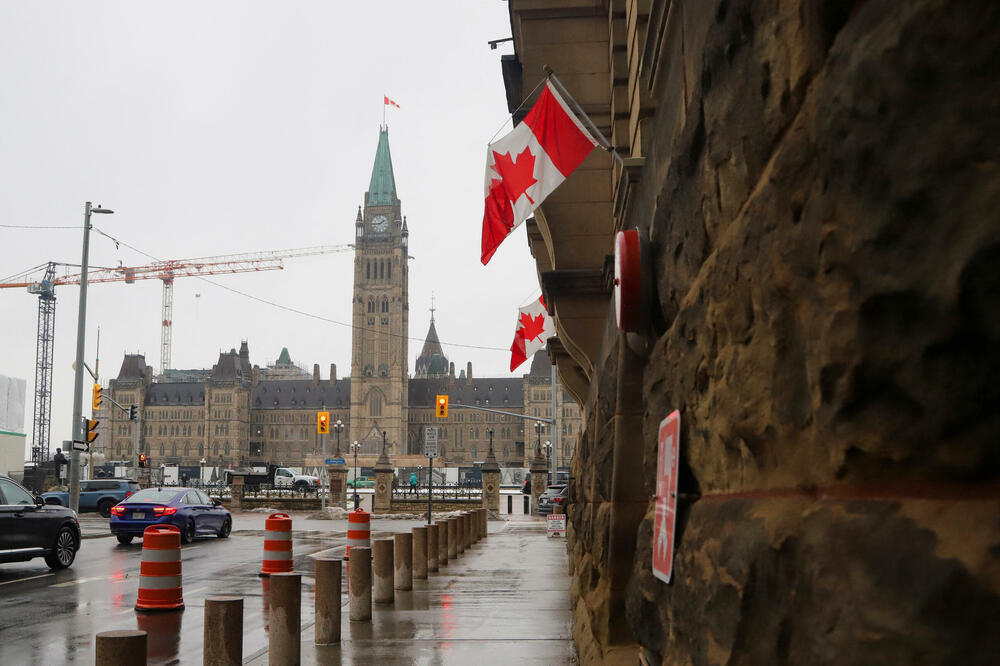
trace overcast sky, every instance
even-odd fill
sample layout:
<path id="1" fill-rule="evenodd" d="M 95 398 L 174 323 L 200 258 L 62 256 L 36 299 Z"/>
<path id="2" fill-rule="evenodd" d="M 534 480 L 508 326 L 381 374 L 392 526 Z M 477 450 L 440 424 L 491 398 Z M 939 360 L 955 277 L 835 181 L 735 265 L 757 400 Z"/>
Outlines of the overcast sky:
<path id="1" fill-rule="evenodd" d="M 356 212 L 369 183 L 385 93 L 403 107 L 387 114 L 397 191 L 410 228 L 410 340 L 410 372 L 428 327 L 431 290 L 437 297 L 436 325 L 447 355 L 459 367 L 472 360 L 475 376 L 507 376 L 516 308 L 540 292 L 522 228 L 504 244 L 487 268 L 479 263 L 485 146 L 508 117 L 499 63 L 509 44 L 490 51 L 486 41 L 510 36 L 506 2 L 494 0 L 339 2 L 236 2 L 4 2 L 0 12 L 0 224 L 77 226 L 70 230 L 0 229 L 0 278 L 50 260 L 79 264 L 84 201 L 115 209 L 115 215 L 93 217 L 95 226 L 160 259 L 171 259 L 352 242 Z M 350 373 L 350 328 L 278 310 L 191 277 L 175 282 L 173 367 L 210 368 L 220 353 L 248 340 L 252 364 L 271 364 L 285 345 L 299 365 L 320 363 L 324 379 L 333 361 L 342 377 Z M 161 282 L 93 284 L 89 291 L 86 356 L 94 360 L 97 326 L 101 327 L 101 378 L 116 376 L 124 352 L 142 352 L 153 366 L 159 367 Z M 285 271 L 211 278 L 241 291 L 341 322 L 351 322 L 352 253 L 285 261 Z M 0 289 L 0 374 L 28 379 L 24 424 L 31 435 L 38 299 L 21 289 Z M 51 444 L 53 451 L 70 433 L 78 287 L 58 287 Z M 90 255 L 92 265 L 146 264 L 147 257 L 93 234 Z M 500 349 L 461 348 L 459 343 Z"/>

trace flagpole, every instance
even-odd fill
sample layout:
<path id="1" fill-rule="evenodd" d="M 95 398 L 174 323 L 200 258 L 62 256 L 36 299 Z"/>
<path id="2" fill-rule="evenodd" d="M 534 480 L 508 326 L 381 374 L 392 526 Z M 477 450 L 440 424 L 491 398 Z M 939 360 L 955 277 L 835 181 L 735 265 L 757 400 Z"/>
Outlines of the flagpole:
<path id="1" fill-rule="evenodd" d="M 544 65 L 543 68 L 546 73 L 548 78 L 552 81 L 560 93 L 572 106 L 574 111 L 578 116 L 588 127 L 594 134 L 598 141 L 606 151 L 610 153 L 621 163 L 623 163 L 623 158 L 615 149 L 596 126 L 589 116 L 563 85 L 549 65 Z"/>

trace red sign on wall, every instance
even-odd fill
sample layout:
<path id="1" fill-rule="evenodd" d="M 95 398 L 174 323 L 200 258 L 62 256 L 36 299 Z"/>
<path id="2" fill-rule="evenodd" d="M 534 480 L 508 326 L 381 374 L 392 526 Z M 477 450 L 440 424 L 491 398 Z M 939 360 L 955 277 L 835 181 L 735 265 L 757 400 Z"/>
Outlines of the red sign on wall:
<path id="1" fill-rule="evenodd" d="M 675 531 L 677 498 L 680 419 L 680 413 L 676 410 L 660 423 L 658 439 L 657 478 L 652 549 L 652 569 L 654 576 L 666 583 L 671 581 Z"/>

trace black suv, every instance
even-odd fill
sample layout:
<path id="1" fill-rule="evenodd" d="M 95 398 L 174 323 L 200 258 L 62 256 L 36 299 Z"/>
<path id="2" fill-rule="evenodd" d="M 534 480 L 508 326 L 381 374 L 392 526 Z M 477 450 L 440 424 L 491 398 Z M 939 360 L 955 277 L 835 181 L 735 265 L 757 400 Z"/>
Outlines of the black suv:
<path id="1" fill-rule="evenodd" d="M 38 557 L 44 557 L 46 564 L 53 569 L 68 568 L 73 562 L 81 543 L 81 533 L 76 513 L 65 507 L 45 504 L 41 498 L 34 495 L 9 477 L 0 474 L 0 563 L 25 561 Z"/>
<path id="2" fill-rule="evenodd" d="M 539 515 L 547 515 L 551 514 L 556 506 L 560 506 L 565 514 L 568 501 L 569 493 L 568 484 L 554 484 L 548 486 L 546 490 L 540 495 L 538 503 L 538 511 Z"/>

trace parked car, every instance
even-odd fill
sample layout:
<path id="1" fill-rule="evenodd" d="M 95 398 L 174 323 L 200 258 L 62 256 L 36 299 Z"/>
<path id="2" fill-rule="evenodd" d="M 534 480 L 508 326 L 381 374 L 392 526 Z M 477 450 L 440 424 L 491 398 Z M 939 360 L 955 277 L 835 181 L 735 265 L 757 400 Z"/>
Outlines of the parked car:
<path id="1" fill-rule="evenodd" d="M 356 488 L 373 488 L 375 484 L 375 480 L 373 478 L 365 476 L 360 476 L 355 479 L 349 479 L 346 483 L 347 487 Z"/>
<path id="2" fill-rule="evenodd" d="M 0 474 L 0 562 L 17 562 L 42 557 L 50 568 L 61 569 L 70 567 L 81 544 L 81 532 L 76 513 L 67 508 L 48 504 L 9 477 Z"/>
<path id="3" fill-rule="evenodd" d="M 174 525 L 180 530 L 182 543 L 189 543 L 197 536 L 216 536 L 227 539 L 232 529 L 232 518 L 230 512 L 217 500 L 211 500 L 202 490 L 187 488 L 159 487 L 140 490 L 112 508 L 110 526 L 112 532 L 121 544 L 129 544 L 136 537 L 141 537 L 146 527 L 163 524 Z"/>
<path id="4" fill-rule="evenodd" d="M 564 513 L 569 494 L 569 489 L 568 484 L 554 484 L 548 486 L 544 492 L 539 496 L 538 511 L 539 515 L 548 515 L 552 513 L 555 506 L 561 506 Z"/>
<path id="5" fill-rule="evenodd" d="M 110 508 L 141 489 L 135 480 L 127 479 L 97 479 L 80 482 L 79 512 L 98 511 L 102 517 L 110 517 Z M 45 504 L 54 505 L 69 506 L 69 493 L 64 491 L 55 491 L 42 494 Z"/>

